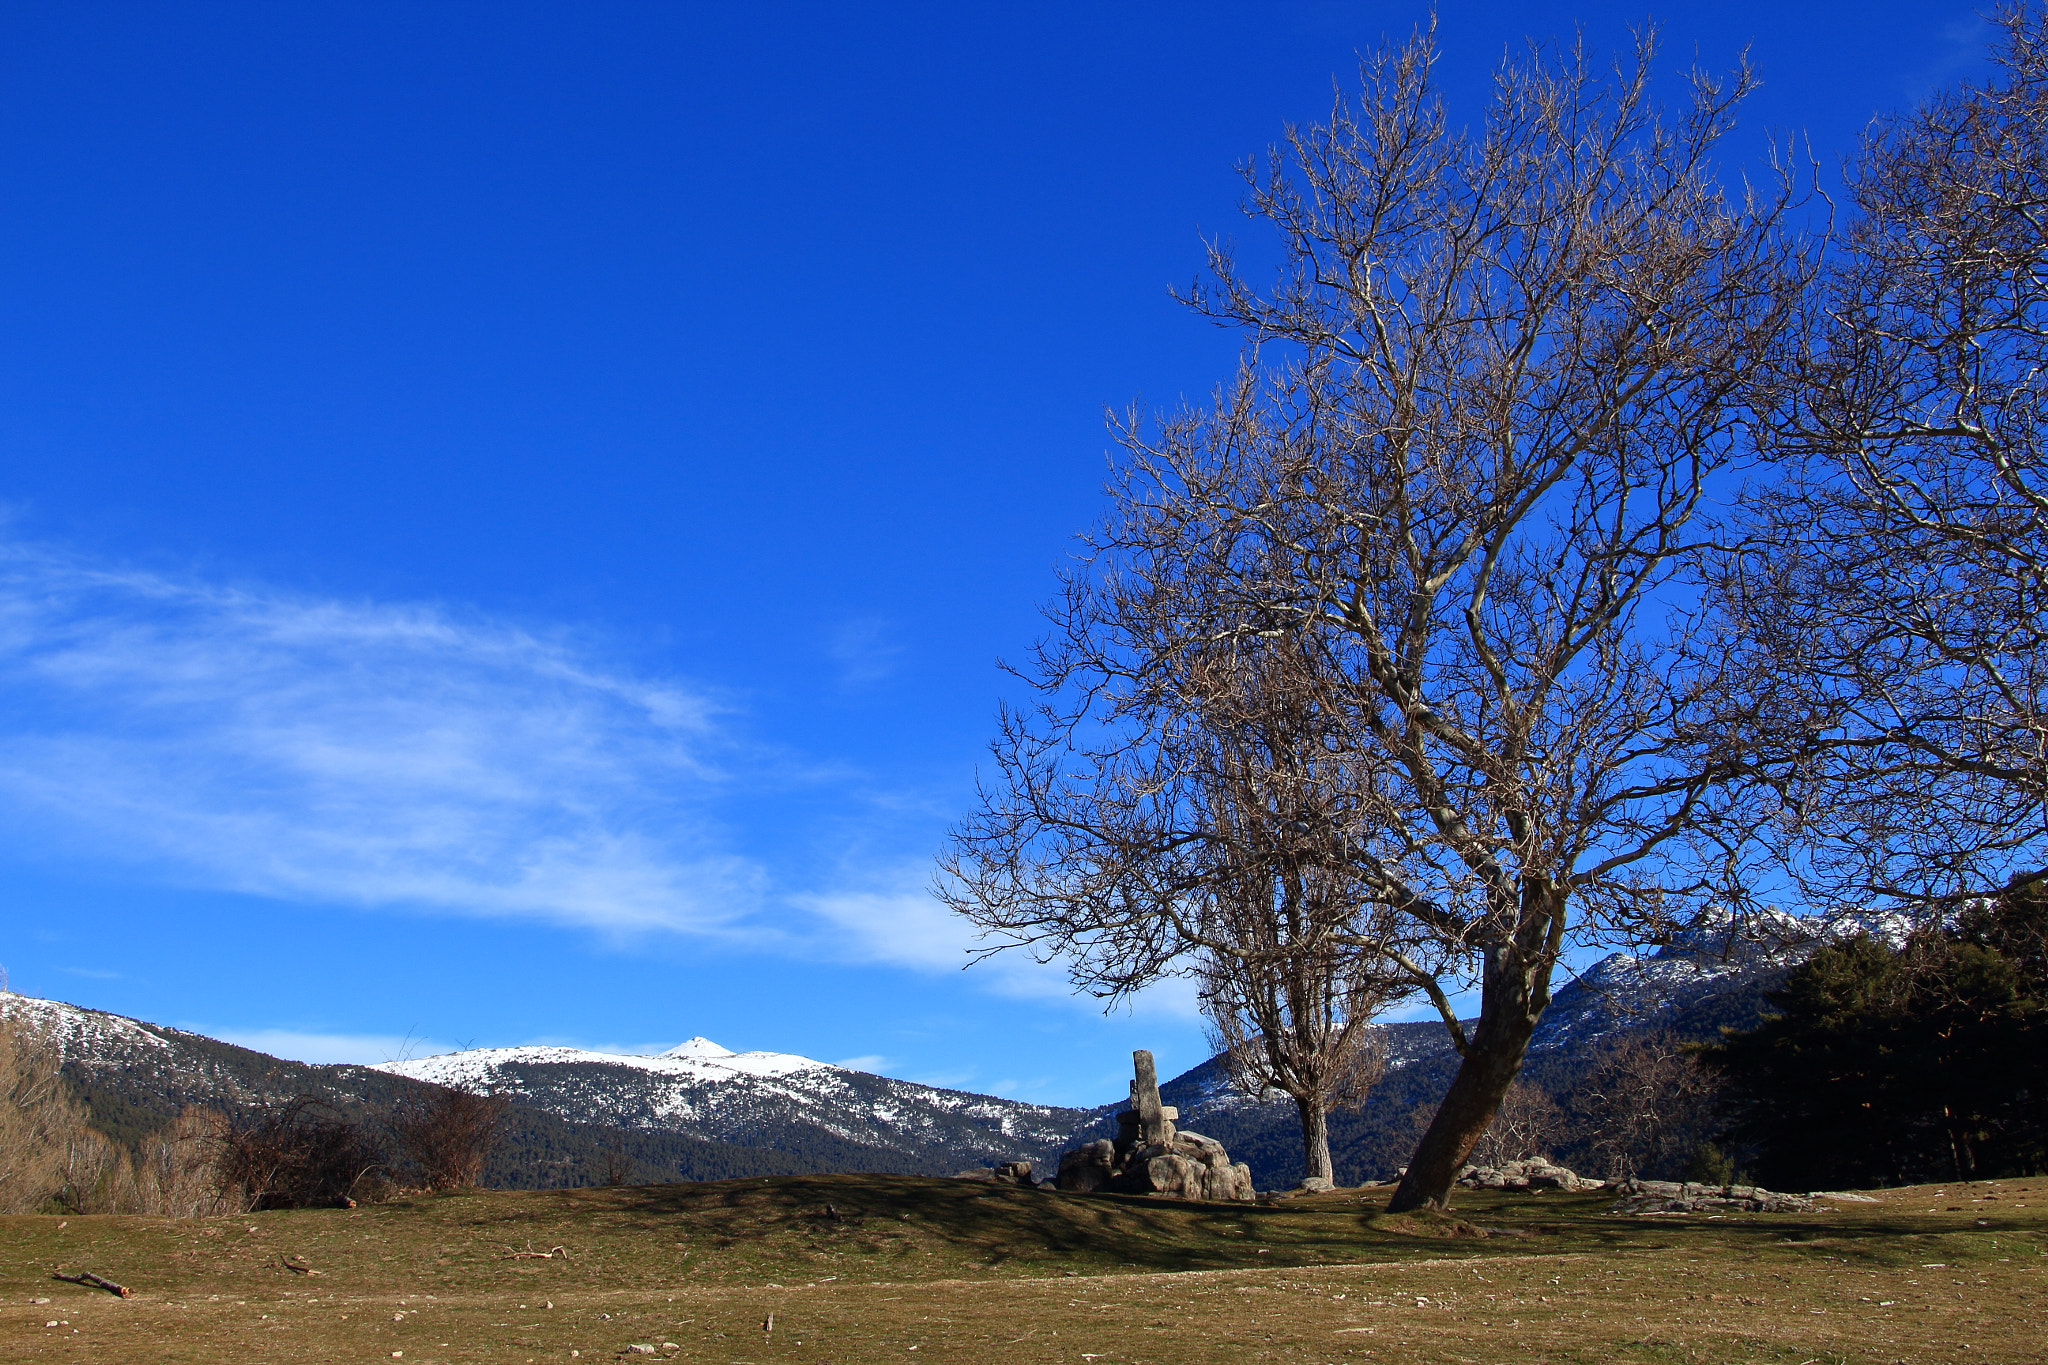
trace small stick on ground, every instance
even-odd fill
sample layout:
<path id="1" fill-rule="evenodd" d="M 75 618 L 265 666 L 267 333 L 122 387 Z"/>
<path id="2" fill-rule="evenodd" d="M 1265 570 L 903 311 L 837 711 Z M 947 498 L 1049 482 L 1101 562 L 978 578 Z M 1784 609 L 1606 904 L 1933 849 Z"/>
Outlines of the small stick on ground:
<path id="1" fill-rule="evenodd" d="M 104 1289 L 120 1297 L 130 1297 L 130 1290 L 123 1286 L 90 1272 L 82 1272 L 76 1275 L 68 1275 L 61 1272 L 54 1272 L 53 1279 Z"/>
<path id="2" fill-rule="evenodd" d="M 321 1272 L 297 1263 L 280 1252 L 279 1257 L 281 1263 L 287 1270 L 304 1275 L 319 1275 Z"/>
<path id="3" fill-rule="evenodd" d="M 552 1259 L 558 1256 L 565 1260 L 570 1259 L 569 1254 L 565 1247 L 557 1246 L 547 1251 L 537 1251 L 532 1249 L 530 1241 L 524 1251 L 509 1251 L 500 1259 Z"/>

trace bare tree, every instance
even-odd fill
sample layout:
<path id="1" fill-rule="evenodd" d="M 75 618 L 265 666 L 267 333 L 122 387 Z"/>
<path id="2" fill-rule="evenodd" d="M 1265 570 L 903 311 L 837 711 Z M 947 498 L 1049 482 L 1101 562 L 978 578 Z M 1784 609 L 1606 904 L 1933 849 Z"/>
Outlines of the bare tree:
<path id="1" fill-rule="evenodd" d="M 244 1212 L 248 1206 L 243 1192 L 226 1181 L 221 1161 L 231 1124 L 223 1111 L 189 1104 L 170 1125 L 146 1136 L 140 1144 L 135 1165 L 136 1212 L 151 1216 L 185 1218 Z"/>
<path id="2" fill-rule="evenodd" d="M 1202 1005 L 1234 1084 L 1250 1095 L 1281 1091 L 1299 1108 L 1306 1175 L 1332 1179 L 1327 1114 L 1361 1102 L 1384 1068 L 1384 1050 L 1371 1018 L 1409 987 L 1384 954 L 1358 951 L 1362 941 L 1382 945 L 1397 926 L 1345 843 L 1359 774 L 1339 738 L 1344 722 L 1293 635 L 1225 632 L 1208 649 L 1193 641 L 1154 671 L 1143 687 L 1146 742 L 1117 754 L 1118 777 L 1078 792 L 1051 794 L 1033 812 L 1060 820 L 1064 837 L 1060 873 L 1073 878 L 1062 892 L 1040 877 L 1039 893 L 1075 897 L 1074 915 L 1097 922 L 1137 885 L 1150 896 L 1143 920 L 1104 942 L 1109 951 L 1083 969 L 1083 982 L 1111 996 L 1176 966 L 1197 976 Z M 1014 842 L 1015 825 L 966 833 L 948 864 L 959 878 L 940 890 L 971 913 L 982 897 L 1005 894 L 1016 869 L 991 866 L 986 856 L 1033 856 Z M 1146 630 L 1147 616 L 1118 623 L 1118 629 Z"/>
<path id="3" fill-rule="evenodd" d="M 432 1190 L 479 1186 L 486 1163 L 499 1142 L 509 1106 L 507 1097 L 453 1087 L 424 1085 L 414 1089 L 396 1107 L 389 1123 L 403 1154 Z"/>
<path id="4" fill-rule="evenodd" d="M 1234 1088 L 1257 1098 L 1278 1090 L 1293 1100 L 1301 1118 L 1305 1177 L 1335 1180 L 1329 1145 L 1328 1113 L 1360 1106 L 1384 1074 L 1387 1061 L 1384 1031 L 1370 1022 L 1384 1004 L 1382 981 L 1358 970 L 1361 957 L 1333 945 L 1316 954 L 1210 955 L 1199 970 L 1204 1011 L 1211 1023 L 1210 1044 L 1221 1055 Z"/>
<path id="5" fill-rule="evenodd" d="M 1567 1132 L 1566 1114 L 1546 1091 L 1518 1079 L 1510 1086 L 1496 1114 L 1471 1154 L 1480 1164 L 1497 1167 L 1523 1159 L 1549 1156 L 1553 1146 L 1563 1139 Z"/>
<path id="6" fill-rule="evenodd" d="M 1260 291 L 1220 246 L 1189 303 L 1261 347 L 1211 410 L 1125 427 L 1111 513 L 1070 582 L 1030 676 L 1043 692 L 1036 708 L 1004 715 L 996 780 L 953 844 L 943 894 L 1001 944 L 1065 957 L 1079 982 L 1112 995 L 1135 988 L 1188 952 L 1191 892 L 1217 841 L 1206 815 L 1172 805 L 1174 728 L 1203 722 L 1176 694 L 1177 678 L 1228 641 L 1285 640 L 1320 679 L 1347 774 L 1341 803 L 1296 838 L 1344 859 L 1396 925 L 1350 944 L 1435 1004 L 1463 1060 L 1391 1203 L 1396 1210 L 1447 1200 L 1457 1171 L 1514 1080 L 1568 943 L 1665 930 L 1714 892 L 1736 836 L 1718 828 L 1749 768 L 1739 747 L 1701 743 L 1719 682 L 1689 673 L 1653 604 L 1693 547 L 1687 532 L 1710 482 L 1738 450 L 1753 377 L 1786 331 L 1801 292 L 1798 254 L 1776 231 L 1791 190 L 1732 200 L 1713 184 L 1706 161 L 1754 78 L 1693 79 L 1691 106 L 1668 125 L 1647 100 L 1650 40 L 1613 73 L 1574 47 L 1504 64 L 1481 131 L 1452 130 L 1430 83 L 1431 38 L 1368 59 L 1362 95 L 1249 171 L 1248 211 L 1278 228 L 1286 261 L 1272 290 Z M 1451 998 L 1470 983 L 1479 986 L 1479 1021 L 1468 1033 Z M 1150 823 L 1095 818 L 1152 799 Z"/>
<path id="7" fill-rule="evenodd" d="M 1585 1140 L 1603 1163 L 1608 1178 L 1629 1178 L 1660 1168 L 1671 1172 L 1708 1137 L 1716 1081 L 1696 1062 L 1693 1050 L 1671 1033 L 1662 1030 L 1626 1037 L 1614 1045 L 1569 1097 Z"/>
<path id="8" fill-rule="evenodd" d="M 598 1154 L 596 1175 L 604 1186 L 617 1187 L 634 1183 L 639 1173 L 639 1162 L 626 1149 L 623 1132 L 616 1130 L 603 1144 Z"/>
<path id="9" fill-rule="evenodd" d="M 62 1057 L 55 1043 L 17 1020 L 0 1016 L 0 1214 L 32 1213 L 64 1187 L 72 1141 L 85 1130 L 84 1119 L 61 1076 Z"/>
<path id="10" fill-rule="evenodd" d="M 1199 947 L 1196 975 L 1212 1038 L 1237 1089 L 1253 1096 L 1277 1090 L 1292 1099 L 1300 1115 L 1305 1177 L 1334 1180 L 1328 1137 L 1328 1112 L 1360 1105 L 1385 1070 L 1384 1036 L 1370 1021 L 1407 988 L 1382 954 L 1358 951 L 1361 940 L 1384 945 L 1396 926 L 1337 837 L 1356 774 L 1339 738 L 1342 721 L 1293 635 L 1239 637 L 1233 631 L 1213 651 L 1188 650 L 1174 687 L 1182 717 L 1162 754 L 1183 780 L 1183 794 L 1199 807 L 1211 857 L 1188 905 L 1195 911 L 1181 936 Z"/>
<path id="11" fill-rule="evenodd" d="M 2032 5 L 2001 14 L 1996 76 L 1874 125 L 1850 180 L 1856 217 L 1842 237 L 1771 435 L 1780 477 L 1751 498 L 1755 519 L 1722 579 L 1723 642 L 1740 642 L 1760 683 L 1754 710 L 1777 730 L 1779 808 L 1772 828 L 1810 898 L 1863 905 L 1880 899 L 1937 910 L 1996 891 L 2010 876 L 2048 866 L 2048 401 L 2048 20 Z"/>

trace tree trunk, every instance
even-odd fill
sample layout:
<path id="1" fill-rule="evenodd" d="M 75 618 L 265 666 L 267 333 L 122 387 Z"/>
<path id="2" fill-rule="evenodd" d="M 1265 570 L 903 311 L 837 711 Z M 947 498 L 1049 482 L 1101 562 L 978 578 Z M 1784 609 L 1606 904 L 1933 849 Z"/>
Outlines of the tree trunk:
<path id="1" fill-rule="evenodd" d="M 1389 1202 L 1390 1213 L 1430 1206 L 1447 1209 L 1458 1171 L 1490 1123 L 1519 1072 L 1533 1031 L 1550 999 L 1549 983 L 1563 926 L 1565 891 L 1543 878 L 1525 877 L 1521 889 L 1521 920 L 1515 940 L 1488 947 L 1485 957 L 1480 1017 L 1469 1038 L 1462 1063 Z"/>
<path id="2" fill-rule="evenodd" d="M 1303 1144 L 1305 1177 L 1317 1177 L 1334 1180 L 1328 1137 L 1328 1123 L 1327 1112 L 1319 1098 L 1294 1095 L 1300 1116 Z"/>

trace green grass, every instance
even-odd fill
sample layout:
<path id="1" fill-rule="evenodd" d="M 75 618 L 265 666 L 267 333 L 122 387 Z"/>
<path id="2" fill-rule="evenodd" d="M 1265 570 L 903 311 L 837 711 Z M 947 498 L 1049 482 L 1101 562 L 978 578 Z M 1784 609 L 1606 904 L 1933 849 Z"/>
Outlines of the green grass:
<path id="1" fill-rule="evenodd" d="M 1261 1207 L 1073 1196 L 927 1178 L 845 1175 L 540 1192 L 475 1192 L 345 1211 L 292 1211 L 186 1223 L 126 1217 L 0 1218 L 0 1337 L 14 1361 L 355 1362 L 584 1361 L 647 1357 L 626 1347 L 653 1344 L 661 1357 L 722 1362 L 1000 1361 L 1217 1362 L 1738 1362 L 2040 1361 L 2048 1358 L 2048 1180 L 1886 1192 L 1881 1202 L 1812 1215 L 1637 1218 L 1608 1214 L 1601 1195 L 1468 1195 L 1451 1215 L 1386 1216 L 1383 1191 L 1344 1191 Z M 130 1300 L 48 1279 L 52 1270 L 91 1270 L 132 1287 Z"/>

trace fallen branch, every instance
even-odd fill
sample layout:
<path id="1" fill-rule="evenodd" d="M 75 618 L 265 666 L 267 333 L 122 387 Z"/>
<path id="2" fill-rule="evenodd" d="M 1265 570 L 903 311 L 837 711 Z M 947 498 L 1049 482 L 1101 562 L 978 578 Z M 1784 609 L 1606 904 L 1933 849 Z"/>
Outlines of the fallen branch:
<path id="1" fill-rule="evenodd" d="M 318 1275 L 322 1273 L 307 1266 L 297 1264 L 280 1252 L 279 1257 L 281 1263 L 287 1270 L 304 1275 Z"/>
<path id="2" fill-rule="evenodd" d="M 126 1287 L 89 1272 L 82 1272 L 76 1275 L 68 1275 L 61 1272 L 54 1272 L 53 1279 L 104 1289 L 120 1297 L 130 1297 L 130 1291 Z"/>
<path id="3" fill-rule="evenodd" d="M 565 1247 L 557 1246 L 547 1251 L 539 1251 L 533 1250 L 529 1241 L 526 1251 L 509 1251 L 500 1259 L 552 1259 L 559 1255 L 564 1260 L 571 1259 Z"/>

